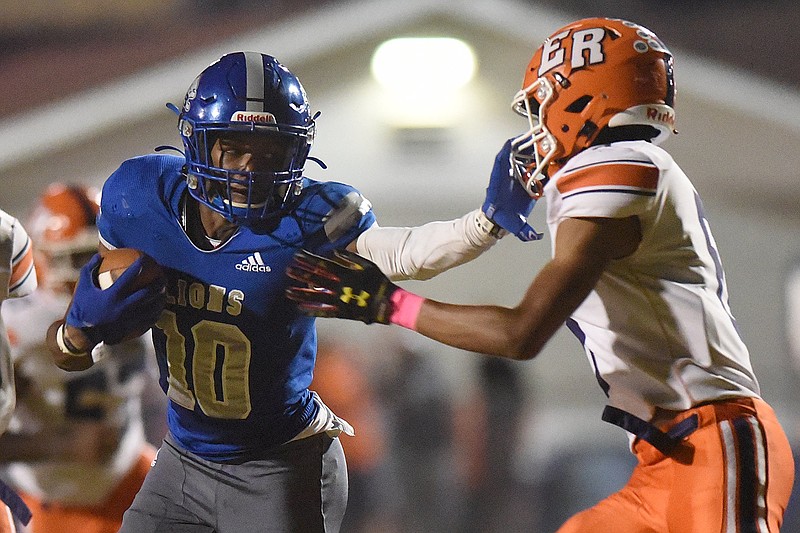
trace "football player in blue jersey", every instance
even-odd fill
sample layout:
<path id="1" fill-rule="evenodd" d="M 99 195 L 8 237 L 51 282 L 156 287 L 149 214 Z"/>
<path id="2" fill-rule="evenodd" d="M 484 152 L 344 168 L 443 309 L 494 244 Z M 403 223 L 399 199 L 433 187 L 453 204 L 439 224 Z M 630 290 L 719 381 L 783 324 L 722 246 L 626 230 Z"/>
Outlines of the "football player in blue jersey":
<path id="1" fill-rule="evenodd" d="M 160 383 L 168 398 L 168 432 L 153 467 L 123 521 L 122 532 L 338 531 L 346 505 L 347 475 L 339 434 L 353 432 L 348 423 L 335 415 L 309 387 L 316 356 L 315 319 L 304 315 L 283 295 L 290 282 L 284 272 L 294 253 L 303 248 L 325 255 L 343 246 L 378 263 L 390 279 L 425 279 L 477 257 L 508 231 L 527 241 L 539 237 L 525 221 L 535 201 L 511 175 L 510 145 L 504 146 L 492 172 L 484 205 L 456 220 L 408 228 L 379 228 L 369 202 L 354 188 L 338 182 L 317 182 L 302 175 L 314 137 L 316 114 L 311 113 L 305 91 L 296 77 L 273 57 L 252 51 L 227 54 L 204 70 L 189 87 L 178 119 L 185 155 L 153 154 L 126 160 L 104 185 L 99 219 L 100 253 L 85 266 L 64 321 L 55 321 L 47 335 L 58 366 L 76 371 L 91 366 L 98 343 L 112 344 L 150 325 L 161 374 Z M 122 247 L 142 250 L 164 268 L 166 279 L 135 290 L 136 262 L 106 291 L 96 287 L 92 278 L 104 252 Z"/>

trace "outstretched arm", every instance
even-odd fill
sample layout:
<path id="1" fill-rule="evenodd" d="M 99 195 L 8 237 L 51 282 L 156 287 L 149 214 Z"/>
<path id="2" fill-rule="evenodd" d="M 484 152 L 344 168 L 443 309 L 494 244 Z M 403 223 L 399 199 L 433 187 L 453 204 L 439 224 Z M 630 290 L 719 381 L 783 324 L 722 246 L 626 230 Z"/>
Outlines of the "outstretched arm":
<path id="1" fill-rule="evenodd" d="M 526 221 L 536 202 L 513 175 L 511 168 L 510 141 L 507 141 L 496 157 L 482 207 L 452 221 L 430 223 L 416 227 L 380 227 L 376 225 L 364 232 L 347 249 L 368 259 L 376 264 L 385 275 L 394 281 L 413 279 L 422 280 L 429 279 L 449 269 L 471 261 L 493 246 L 501 236 L 511 233 L 524 241 L 537 240 L 542 237 Z"/>
<path id="2" fill-rule="evenodd" d="M 341 271 L 322 258 L 309 269 L 290 269 L 289 275 L 301 283 L 287 293 L 289 297 L 298 301 L 300 309 L 318 316 L 335 316 L 363 320 L 364 315 L 348 316 L 353 311 L 368 313 L 375 309 L 370 321 L 401 324 L 437 341 L 472 352 L 491 354 L 514 359 L 529 359 L 535 357 L 555 332 L 588 295 L 610 262 L 630 254 L 636 249 L 641 238 L 638 219 L 632 217 L 624 219 L 567 219 L 558 227 L 555 255 L 536 276 L 520 303 L 512 308 L 490 305 L 455 305 L 421 298 L 388 282 L 375 282 L 375 273 L 363 264 L 354 270 Z M 361 292 L 360 278 L 374 278 Z M 342 291 L 360 296 L 361 300 L 342 297 Z"/>
<path id="3" fill-rule="evenodd" d="M 529 359 L 535 357 L 557 330 L 588 295 L 615 254 L 612 250 L 619 249 L 613 242 L 620 239 L 622 231 L 630 222 L 613 219 L 567 219 L 559 226 L 554 257 L 539 272 L 516 307 L 454 305 L 428 300 L 422 305 L 416 324 L 416 330 L 427 337 L 463 349 L 479 353 L 490 353 L 514 359 Z"/>

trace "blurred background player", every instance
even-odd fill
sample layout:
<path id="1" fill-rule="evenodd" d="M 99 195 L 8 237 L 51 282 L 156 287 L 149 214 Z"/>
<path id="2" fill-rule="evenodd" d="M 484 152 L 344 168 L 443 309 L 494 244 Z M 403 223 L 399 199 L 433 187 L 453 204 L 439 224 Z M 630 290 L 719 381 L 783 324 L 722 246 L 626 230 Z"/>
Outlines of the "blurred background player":
<path id="1" fill-rule="evenodd" d="M 347 508 L 342 524 L 342 530 L 351 533 L 369 533 L 377 531 L 384 533 L 400 533 L 398 517 L 394 512 L 396 499 L 395 484 L 388 461 L 390 450 L 385 403 L 375 389 L 364 354 L 357 347 L 342 341 L 323 340 L 319 344 L 313 380 L 310 388 L 320 395 L 331 409 L 350 423 L 356 430 L 356 437 L 342 440 L 348 467 L 348 499 Z"/>
<path id="2" fill-rule="evenodd" d="M 37 285 L 31 242 L 25 230 L 15 218 L 0 209 L 0 304 L 7 304 L 10 299 L 28 295 L 36 289 Z M 15 388 L 13 366 L 7 332 L 1 316 L 0 318 L 0 435 L 6 430 L 15 407 Z M 27 524 L 30 519 L 30 511 L 23 502 L 10 488 L 0 481 L 0 533 L 12 533 L 18 530 L 18 526 Z"/>
<path id="3" fill-rule="evenodd" d="M 33 533 L 79 532 L 84 533 L 112 533 L 119 529 L 123 515 L 139 488 L 154 456 L 154 449 L 146 442 L 140 411 L 140 395 L 145 382 L 146 357 L 151 353 L 142 338 L 105 348 L 114 353 L 83 373 L 69 373 L 55 367 L 44 343 L 46 330 L 50 323 L 62 316 L 69 303 L 81 266 L 96 252 L 98 237 L 95 221 L 98 211 L 99 191 L 82 186 L 54 183 L 45 190 L 27 225 L 35 244 L 34 253 L 40 288 L 29 298 L 8 302 L 1 311 L 8 328 L 17 382 L 17 408 L 8 431 L 0 440 L 0 459 L 2 475 L 21 495 L 33 512 L 30 528 Z"/>

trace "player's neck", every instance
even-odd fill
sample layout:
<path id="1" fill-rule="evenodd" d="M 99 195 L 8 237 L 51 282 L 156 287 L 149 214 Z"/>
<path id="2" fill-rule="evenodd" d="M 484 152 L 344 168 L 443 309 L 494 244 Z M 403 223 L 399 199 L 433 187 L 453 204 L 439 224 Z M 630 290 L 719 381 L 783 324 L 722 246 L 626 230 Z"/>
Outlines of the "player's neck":
<path id="1" fill-rule="evenodd" d="M 199 209 L 201 223 L 206 236 L 212 239 L 224 242 L 237 231 L 239 226 L 227 220 L 221 215 L 215 212 L 206 206 L 200 204 Z"/>
<path id="2" fill-rule="evenodd" d="M 238 229 L 238 225 L 231 222 L 209 208 L 187 198 L 185 207 L 184 224 L 186 233 L 195 244 L 204 249 L 214 248 L 227 241 Z"/>

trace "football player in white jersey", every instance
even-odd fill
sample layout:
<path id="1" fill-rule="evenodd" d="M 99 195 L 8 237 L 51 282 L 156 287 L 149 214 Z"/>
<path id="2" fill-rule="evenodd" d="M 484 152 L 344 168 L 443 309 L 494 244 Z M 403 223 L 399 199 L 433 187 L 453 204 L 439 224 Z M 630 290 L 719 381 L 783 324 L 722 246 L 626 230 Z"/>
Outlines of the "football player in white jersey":
<path id="1" fill-rule="evenodd" d="M 0 304 L 8 304 L 11 299 L 27 295 L 34 291 L 37 285 L 31 242 L 24 228 L 15 218 L 0 209 Z M 15 408 L 15 387 L 13 367 L 8 336 L 2 317 L 0 317 L 0 435 L 4 432 L 8 425 Z M 30 510 L 16 494 L 0 480 L 0 533 L 13 533 L 17 531 L 17 527 L 26 525 L 30 520 Z"/>
<path id="2" fill-rule="evenodd" d="M 2 316 L 8 328 L 17 380 L 17 408 L 8 432 L 0 440 L 0 471 L 12 487 L 18 491 L 33 513 L 30 533 L 54 533 L 68 531 L 87 533 L 117 533 L 123 515 L 138 490 L 154 456 L 154 449 L 145 441 L 140 411 L 140 395 L 145 379 L 145 358 L 150 355 L 144 341 L 138 340 L 103 348 L 114 353 L 83 373 L 68 373 L 56 367 L 45 345 L 45 333 L 51 322 L 62 317 L 68 305 L 81 267 L 96 251 L 98 240 L 96 224 L 99 190 L 80 186 L 54 183 L 45 190 L 27 225 L 34 242 L 35 257 L 41 288 L 28 298 L 7 302 L 2 309 Z"/>
<path id="3" fill-rule="evenodd" d="M 558 532 L 778 532 L 793 484 L 794 468 L 790 445 L 772 409 L 762 400 L 749 355 L 728 304 L 728 292 L 719 255 L 697 191 L 670 155 L 657 145 L 675 131 L 673 56 L 651 30 L 619 19 L 594 18 L 577 21 L 554 32 L 535 53 L 525 73 L 523 88 L 513 99 L 513 108 L 529 120 L 529 131 L 512 141 L 513 170 L 532 196 L 543 194 L 547 201 L 547 221 L 553 241 L 553 257 L 537 275 L 517 307 L 451 305 L 419 297 L 392 284 L 372 264 L 344 250 L 333 260 L 301 252 L 288 272 L 298 283 L 288 294 L 309 314 L 398 324 L 463 350 L 522 360 L 532 359 L 565 322 L 583 345 L 599 383 L 609 400 L 602 419 L 627 429 L 638 464 L 625 488 L 567 521 Z"/>

